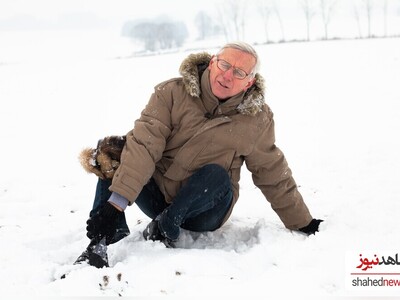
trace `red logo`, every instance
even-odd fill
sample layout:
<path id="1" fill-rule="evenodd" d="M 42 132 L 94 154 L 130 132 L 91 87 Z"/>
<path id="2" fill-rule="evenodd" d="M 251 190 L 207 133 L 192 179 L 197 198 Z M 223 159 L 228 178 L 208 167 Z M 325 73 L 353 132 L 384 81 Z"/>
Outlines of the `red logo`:
<path id="1" fill-rule="evenodd" d="M 400 263 L 398 259 L 398 253 L 396 253 L 395 256 L 381 256 L 376 254 L 375 253 L 373 258 L 371 259 L 365 258 L 364 259 L 362 254 L 359 255 L 361 264 L 360 264 L 356 267 L 362 270 L 362 271 L 366 271 L 373 268 L 373 266 L 384 265 L 391 265 L 389 266 L 396 265 L 400 265 Z"/>

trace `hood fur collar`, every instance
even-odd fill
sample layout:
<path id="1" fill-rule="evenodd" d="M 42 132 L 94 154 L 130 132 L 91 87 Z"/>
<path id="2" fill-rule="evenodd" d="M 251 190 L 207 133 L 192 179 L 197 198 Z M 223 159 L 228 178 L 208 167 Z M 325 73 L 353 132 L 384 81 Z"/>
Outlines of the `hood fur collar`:
<path id="1" fill-rule="evenodd" d="M 179 71 L 182 76 L 185 87 L 187 91 L 191 96 L 199 98 L 201 95 L 201 91 L 200 80 L 201 76 L 208 66 L 212 56 L 209 53 L 203 52 L 202 53 L 192 54 L 182 61 Z M 237 112 L 247 115 L 255 115 L 262 110 L 264 103 L 265 105 L 264 96 L 264 80 L 258 72 L 255 76 L 256 80 L 252 87 L 247 90 L 245 94 L 242 102 L 237 108 Z"/>

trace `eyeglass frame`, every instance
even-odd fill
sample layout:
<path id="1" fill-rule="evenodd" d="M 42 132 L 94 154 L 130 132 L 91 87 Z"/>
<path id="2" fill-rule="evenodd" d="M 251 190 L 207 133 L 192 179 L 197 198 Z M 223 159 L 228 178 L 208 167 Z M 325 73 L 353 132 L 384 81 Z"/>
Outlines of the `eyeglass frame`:
<path id="1" fill-rule="evenodd" d="M 254 70 L 249 73 L 240 68 L 235 67 L 225 60 L 223 59 L 219 59 L 217 55 L 216 58 L 216 64 L 218 68 L 219 69 L 224 72 L 226 72 L 232 68 L 233 70 L 233 76 L 237 79 L 242 80 L 249 76 L 253 74 Z M 220 60 L 221 61 L 227 65 L 229 65 L 229 68 L 225 69 L 222 69 L 219 64 Z M 235 70 L 236 72 L 238 71 L 242 72 L 246 75 L 243 77 L 239 77 L 235 76 Z"/>

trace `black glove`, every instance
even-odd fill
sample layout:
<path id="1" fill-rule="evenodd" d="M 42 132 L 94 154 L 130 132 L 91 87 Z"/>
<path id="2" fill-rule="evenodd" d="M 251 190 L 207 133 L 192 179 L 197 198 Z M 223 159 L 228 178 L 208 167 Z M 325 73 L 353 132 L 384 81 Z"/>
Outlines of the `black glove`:
<path id="1" fill-rule="evenodd" d="M 323 220 L 317 219 L 312 219 L 312 220 L 308 225 L 304 227 L 299 229 L 301 231 L 309 235 L 314 234 L 319 231 L 319 224 L 324 221 Z"/>
<path id="2" fill-rule="evenodd" d="M 109 244 L 111 240 L 115 234 L 117 229 L 117 223 L 120 215 L 125 214 L 117 209 L 111 204 L 108 201 L 99 211 L 87 220 L 87 228 L 86 226 L 87 234 L 88 239 L 94 239 L 98 242 L 105 237 L 106 239 L 106 244 Z"/>

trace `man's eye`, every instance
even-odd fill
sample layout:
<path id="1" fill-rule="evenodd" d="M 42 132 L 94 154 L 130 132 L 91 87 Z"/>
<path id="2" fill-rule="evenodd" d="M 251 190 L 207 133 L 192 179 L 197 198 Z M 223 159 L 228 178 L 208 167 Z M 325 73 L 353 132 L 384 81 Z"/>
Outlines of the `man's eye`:
<path id="1" fill-rule="evenodd" d="M 240 77 L 244 77 L 247 75 L 244 73 L 245 72 L 239 69 L 235 69 L 234 71 L 235 75 L 239 76 Z"/>
<path id="2" fill-rule="evenodd" d="M 223 68 L 228 69 L 231 67 L 230 64 L 226 63 L 227 62 L 222 62 L 221 64 Z"/>

